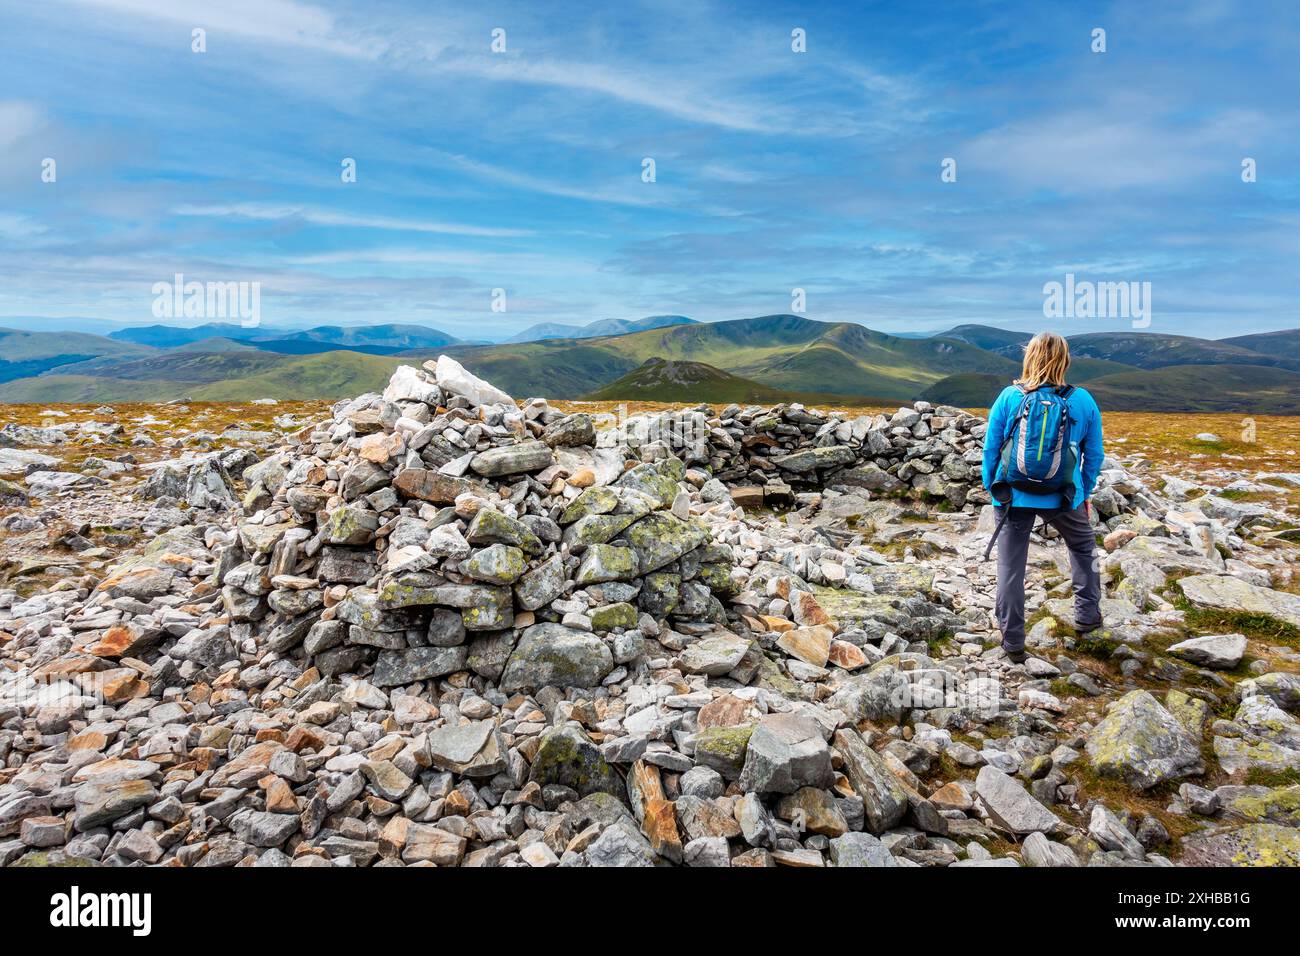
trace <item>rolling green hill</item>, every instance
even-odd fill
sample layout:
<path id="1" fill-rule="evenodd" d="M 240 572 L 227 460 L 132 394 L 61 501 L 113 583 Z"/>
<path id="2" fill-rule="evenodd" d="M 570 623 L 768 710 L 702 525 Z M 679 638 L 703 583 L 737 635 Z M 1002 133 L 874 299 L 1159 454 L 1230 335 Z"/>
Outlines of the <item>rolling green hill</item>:
<path id="1" fill-rule="evenodd" d="M 367 391 L 380 391 L 401 359 L 344 351 L 294 356 L 243 350 L 217 353 L 167 353 L 160 357 L 103 366 L 74 374 L 56 373 L 0 384 L 0 402 L 70 402 L 167 401 L 180 398 L 219 401 L 242 401 L 256 398 L 299 399 L 326 399 L 348 397 Z M 83 363 L 83 369 L 95 363 Z"/>
<path id="2" fill-rule="evenodd" d="M 1141 332 L 1106 332 L 1068 336 L 1072 357 L 1110 360 L 1145 369 L 1153 369 L 1177 365 L 1217 365 L 1228 364 L 1270 366 L 1300 370 L 1300 361 L 1285 356 L 1262 354 L 1240 346 L 1219 341 L 1183 336 Z"/>
<path id="3" fill-rule="evenodd" d="M 823 323 L 788 314 L 750 319 L 676 326 L 623 335 L 575 340 L 559 340 L 446 350 L 473 371 L 515 394 L 543 394 L 568 399 L 595 391 L 652 358 L 700 362 L 783 391 L 811 392 L 905 400 L 952 372 L 972 370 L 1012 375 L 1017 363 L 970 345 L 945 339 L 903 339 L 847 323 Z"/>
<path id="4" fill-rule="evenodd" d="M 1185 365 L 1106 376 L 1088 383 L 1087 387 L 1103 409 L 1173 412 L 1188 411 L 1291 415 L 1300 414 L 1300 373 L 1278 368 L 1246 365 Z"/>
<path id="5" fill-rule="evenodd" d="M 958 373 L 940 380 L 920 394 L 921 399 L 937 404 L 948 404 L 963 408 L 988 408 L 1009 382 L 1006 377 L 984 373 Z"/>
<path id="6" fill-rule="evenodd" d="M 1098 377 L 1087 382 L 1086 387 L 1104 410 L 1179 412 L 1193 411 L 1250 414 L 1300 414 L 1300 373 L 1267 367 L 1236 365 L 1187 365 L 1148 370 L 1134 370 Z M 951 404 L 966 408 L 987 408 L 1008 383 L 1007 379 L 980 373 L 960 373 L 940 380 L 919 396 L 931 402 Z"/>
<path id="7" fill-rule="evenodd" d="M 1300 360 L 1300 329 L 1289 330 L 1232 337 L 1219 340 L 1223 344 L 1249 349 L 1258 353 L 1276 357 Z"/>
<path id="8" fill-rule="evenodd" d="M 826 393 L 790 392 L 752 381 L 703 363 L 653 358 L 615 381 L 583 398 L 594 401 L 701 402 L 716 404 L 769 404 L 798 401 L 807 404 L 845 404 L 845 397 Z M 853 397 L 849 401 L 855 404 L 888 404 L 888 400 L 875 400 Z"/>
<path id="9" fill-rule="evenodd" d="M 257 351 L 259 347 L 248 343 L 220 337 L 212 337 L 172 347 L 169 351 L 174 352 L 213 352 L 236 351 Z"/>
<path id="10" fill-rule="evenodd" d="M 989 326 L 974 324 L 966 324 L 957 326 L 937 336 L 964 342 L 986 350 L 998 352 L 1012 358 L 1018 357 L 1021 349 L 1033 337 L 1028 333 L 1011 331 Z"/>
<path id="11" fill-rule="evenodd" d="M 154 350 L 146 347 L 121 343 L 99 335 L 70 332 L 32 332 L 0 328 L 0 383 L 41 374 L 47 371 L 103 355 L 134 356 L 149 354 Z"/>

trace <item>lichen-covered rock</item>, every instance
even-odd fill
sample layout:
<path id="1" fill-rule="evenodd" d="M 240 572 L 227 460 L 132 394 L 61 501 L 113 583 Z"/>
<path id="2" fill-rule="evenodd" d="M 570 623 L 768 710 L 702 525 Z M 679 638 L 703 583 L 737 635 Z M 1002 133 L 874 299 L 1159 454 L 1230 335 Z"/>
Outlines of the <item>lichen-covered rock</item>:
<path id="1" fill-rule="evenodd" d="M 498 585 L 509 585 L 521 578 L 527 569 L 527 560 L 522 549 L 498 543 L 489 546 L 475 553 L 465 564 L 465 573 L 474 579 Z"/>
<path id="2" fill-rule="evenodd" d="M 1204 772 L 1199 743 L 1178 720 L 1147 691 L 1137 690 L 1126 695 L 1113 705 L 1107 715 L 1089 734 L 1086 749 L 1094 770 L 1101 776 L 1120 780 L 1137 789 L 1144 790 L 1166 781 Z"/>
<path id="3" fill-rule="evenodd" d="M 525 573 L 516 583 L 514 588 L 516 599 L 520 607 L 526 610 L 535 610 L 549 604 L 563 593 L 566 583 L 563 560 L 560 555 L 555 555 Z"/>
<path id="4" fill-rule="evenodd" d="M 1226 816 L 1252 823 L 1272 823 L 1293 827 L 1300 827 L 1300 783 L 1288 786 L 1278 787 L 1255 786 L 1235 788 L 1223 787 L 1220 791 L 1234 791 L 1224 802 L 1222 808 Z"/>
<path id="5" fill-rule="evenodd" d="M 704 544 L 708 537 L 706 528 L 692 520 L 684 520 L 668 512 L 655 512 L 634 523 L 624 532 L 624 536 L 638 557 L 641 574 L 654 571 L 678 559 L 688 552 Z"/>
<path id="6" fill-rule="evenodd" d="M 618 602 L 610 604 L 603 605 L 592 610 L 590 615 L 592 628 L 598 632 L 610 631 L 619 628 L 630 628 L 635 627 L 637 620 L 637 612 L 634 606 L 626 602 Z"/>
<path id="7" fill-rule="evenodd" d="M 464 669 L 466 665 L 467 648 L 463 646 L 453 647 L 421 647 L 398 650 L 385 650 L 380 652 L 371 681 L 377 686 L 383 687 L 404 685 L 456 672 Z"/>
<path id="8" fill-rule="evenodd" d="M 1294 867 L 1300 866 L 1300 829 L 1268 823 L 1257 823 L 1206 834 L 1196 834 L 1183 839 L 1183 865 L 1211 867 L 1242 866 Z"/>
<path id="9" fill-rule="evenodd" d="M 1289 711 L 1300 710 L 1300 674 L 1279 671 L 1266 673 L 1257 677 L 1241 681 L 1236 689 L 1239 700 L 1253 696 L 1263 696 L 1268 698 L 1281 708 Z"/>
<path id="10" fill-rule="evenodd" d="M 372 509 L 356 504 L 346 504 L 337 508 L 331 513 L 326 530 L 326 539 L 329 544 L 354 546 L 367 544 L 372 540 L 379 525 L 378 515 Z"/>
<path id="11" fill-rule="evenodd" d="M 581 796 L 599 792 L 618 796 L 623 790 L 621 778 L 608 764 L 597 747 L 578 724 L 569 723 L 544 733 L 529 769 L 529 780 L 541 786 L 553 784 L 571 788 Z"/>
<path id="12" fill-rule="evenodd" d="M 469 527 L 466 537 L 471 544 L 480 545 L 499 543 L 515 546 L 530 555 L 540 555 L 545 549 L 539 537 L 524 523 L 493 508 L 482 508 L 475 515 Z"/>
<path id="13" fill-rule="evenodd" d="M 592 634 L 555 623 L 545 622 L 526 629 L 508 661 L 501 682 L 502 689 L 508 692 L 549 687 L 596 687 L 613 668 L 612 654 L 604 641 Z"/>
<path id="14" fill-rule="evenodd" d="M 755 727 L 752 723 L 734 726 L 713 726 L 700 731 L 695 739 L 695 759 L 698 764 L 713 770 L 729 780 L 735 780 L 740 776 L 745 765 L 748 746 Z"/>
<path id="15" fill-rule="evenodd" d="M 631 548 L 605 544 L 593 544 L 585 552 L 575 576 L 575 582 L 580 586 L 620 580 L 630 580 L 638 575 L 640 567 L 638 553 Z"/>
<path id="16" fill-rule="evenodd" d="M 590 516 L 610 513 L 620 504 L 620 497 L 615 489 L 604 486 L 593 486 L 585 489 L 572 501 L 566 506 L 559 519 L 559 524 L 568 525 Z"/>

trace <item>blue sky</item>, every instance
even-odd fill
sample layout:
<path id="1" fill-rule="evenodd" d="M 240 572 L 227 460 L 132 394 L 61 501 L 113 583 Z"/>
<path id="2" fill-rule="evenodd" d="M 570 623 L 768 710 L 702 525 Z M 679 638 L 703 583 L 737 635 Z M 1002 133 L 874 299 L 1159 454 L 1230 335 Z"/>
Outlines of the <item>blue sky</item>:
<path id="1" fill-rule="evenodd" d="M 531 324 L 679 313 L 706 321 L 791 311 L 791 289 L 805 289 L 807 316 L 899 332 L 937 331 L 965 321 L 1076 332 L 1127 330 L 1125 319 L 1044 321 L 1042 286 L 1073 271 L 1079 279 L 1152 283 L 1152 331 L 1219 337 L 1300 325 L 1300 102 L 1300 14 L 1290 2 L 1086 3 L 618 3 L 335 3 L 322 0 L 49 0 L 5 4 L 0 50 L 0 323 L 90 327 L 85 319 L 153 323 L 151 286 L 180 272 L 191 280 L 260 282 L 266 324 L 409 322 L 470 338 L 501 339 Z M 1256 159 L 1258 181 L 1241 182 L 1242 158 Z M 940 182 L 941 162 L 956 159 L 957 182 Z M 341 161 L 356 159 L 357 182 L 341 182 Z M 807 53 L 791 51 L 793 29 L 806 30 Z M 206 53 L 191 51 L 193 28 L 206 30 Z M 56 182 L 40 181 L 44 158 L 56 159 Z M 1106 29 L 1106 53 L 1091 52 L 1095 27 Z M 491 311 L 494 288 L 506 290 L 506 312 Z M 493 29 L 505 29 L 506 52 L 491 51 Z M 654 159 L 656 182 L 641 181 L 644 158 Z"/>

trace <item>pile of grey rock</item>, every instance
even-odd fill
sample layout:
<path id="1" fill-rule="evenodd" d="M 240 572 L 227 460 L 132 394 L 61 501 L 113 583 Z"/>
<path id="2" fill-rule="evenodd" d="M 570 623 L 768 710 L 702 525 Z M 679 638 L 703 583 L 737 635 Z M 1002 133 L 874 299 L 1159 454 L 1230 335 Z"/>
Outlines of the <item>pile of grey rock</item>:
<path id="1" fill-rule="evenodd" d="M 1142 462 L 1108 460 L 1096 495 L 1108 628 L 1090 639 L 1111 656 L 1105 668 L 1089 665 L 1074 636 L 1060 549 L 1034 536 L 1029 587 L 1032 657 L 1021 666 L 1005 660 L 992 619 L 992 571 L 979 560 L 991 516 L 977 484 L 983 422 L 957 410 L 918 405 L 889 416 L 846 418 L 800 408 L 699 410 L 638 417 L 598 433 L 591 416 L 512 399 L 445 356 L 421 369 L 400 367 L 383 392 L 339 403 L 268 456 L 235 449 L 177 460 L 139 486 L 140 497 L 181 516 L 95 580 L 71 579 L 36 594 L 0 589 L 0 863 L 233 866 L 988 866 L 1167 865 L 1178 849 L 1186 862 L 1300 862 L 1294 787 L 1245 782 L 1252 773 L 1300 768 L 1300 658 L 1229 633 L 1170 638 L 1189 606 L 1294 617 L 1294 595 L 1272 587 L 1285 559 L 1259 541 L 1286 524 L 1273 509 L 1196 491 L 1179 479 L 1144 480 Z M 1143 794 L 1175 792 L 1160 813 L 1197 821 L 1179 845 L 1157 813 L 1117 810 L 1090 796 L 1083 771 Z M 1227 679 L 1249 657 L 1250 679 Z"/>
<path id="2" fill-rule="evenodd" d="M 979 480 L 985 422 L 961 409 L 918 401 L 891 414 L 849 416 L 842 412 L 826 412 L 794 403 L 770 407 L 729 405 L 716 415 L 706 408 L 634 416 L 602 437 L 602 443 L 630 446 L 644 461 L 674 455 L 688 464 L 707 468 L 715 477 L 733 487 L 737 500 L 747 506 L 788 503 L 792 489 L 838 487 L 859 488 L 886 495 L 912 493 L 947 502 L 955 508 L 990 502 Z"/>

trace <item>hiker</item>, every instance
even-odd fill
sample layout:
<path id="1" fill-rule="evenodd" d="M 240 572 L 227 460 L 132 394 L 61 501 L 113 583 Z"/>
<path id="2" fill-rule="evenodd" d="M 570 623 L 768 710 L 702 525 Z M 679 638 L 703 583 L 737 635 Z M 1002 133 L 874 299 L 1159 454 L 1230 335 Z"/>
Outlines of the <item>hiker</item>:
<path id="1" fill-rule="evenodd" d="M 1103 440 L 1100 410 L 1089 392 L 1065 383 L 1070 362 L 1068 342 L 1060 335 L 1040 332 L 1025 347 L 1021 377 L 1004 389 L 990 410 L 983 457 L 983 484 L 991 492 L 1000 517 L 985 559 L 996 541 L 998 552 L 996 613 L 1006 657 L 1016 664 L 1025 661 L 1024 586 L 1029 540 L 1036 517 L 1057 528 L 1068 547 L 1075 604 L 1076 632 L 1083 634 L 1101 627 L 1099 570 L 1094 562 L 1096 542 L 1091 522 L 1089 499 L 1103 464 Z"/>

